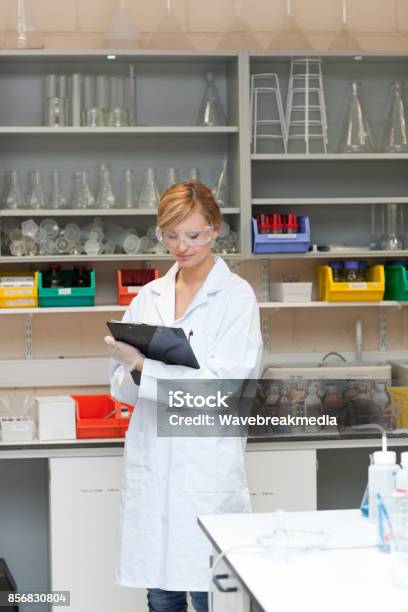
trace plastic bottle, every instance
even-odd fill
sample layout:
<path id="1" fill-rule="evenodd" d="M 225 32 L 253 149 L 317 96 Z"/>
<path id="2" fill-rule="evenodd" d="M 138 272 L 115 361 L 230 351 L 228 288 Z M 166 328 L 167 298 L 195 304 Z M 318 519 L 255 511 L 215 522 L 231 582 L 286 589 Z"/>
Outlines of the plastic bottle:
<path id="1" fill-rule="evenodd" d="M 387 451 L 386 435 L 383 433 L 383 449 L 373 453 L 374 462 L 369 466 L 368 473 L 369 507 L 369 520 L 373 522 L 377 521 L 377 496 L 379 493 L 384 501 L 390 497 L 396 486 L 396 476 L 401 467 L 396 464 L 396 455 L 395 451 Z"/>
<path id="2" fill-rule="evenodd" d="M 407 491 L 408 493 L 408 452 L 401 452 L 401 465 L 402 469 L 397 473 L 396 482 L 396 488 L 400 490 Z"/>
<path id="3" fill-rule="evenodd" d="M 341 282 L 344 280 L 343 269 L 343 263 L 340 261 L 332 261 L 334 262 L 329 262 L 329 266 L 332 270 L 333 280 L 335 282 Z"/>
<path id="4" fill-rule="evenodd" d="M 347 282 L 358 282 L 359 278 L 359 262 L 357 261 L 351 260 L 349 261 L 345 261 L 344 264 L 344 280 Z"/>

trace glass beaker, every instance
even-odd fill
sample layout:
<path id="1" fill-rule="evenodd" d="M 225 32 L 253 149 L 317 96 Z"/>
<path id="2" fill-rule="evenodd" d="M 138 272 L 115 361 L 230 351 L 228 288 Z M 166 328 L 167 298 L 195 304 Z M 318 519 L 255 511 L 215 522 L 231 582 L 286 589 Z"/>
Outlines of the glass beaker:
<path id="1" fill-rule="evenodd" d="M 160 195 L 158 190 L 157 185 L 156 171 L 152 168 L 148 168 L 145 174 L 144 181 L 138 200 L 138 208 L 156 209 L 158 207 L 160 199 Z"/>
<path id="2" fill-rule="evenodd" d="M 111 181 L 111 175 L 110 171 L 108 167 L 105 163 L 101 163 L 99 167 L 99 176 L 98 193 L 96 203 L 96 207 L 102 209 L 109 209 L 114 208 L 116 204 L 116 200 L 115 196 L 113 192 Z"/>
<path id="3" fill-rule="evenodd" d="M 370 125 L 362 102 L 361 87 L 361 83 L 354 81 L 350 84 L 349 96 L 338 145 L 338 151 L 342 153 L 365 153 L 374 151 L 374 145 Z"/>
<path id="4" fill-rule="evenodd" d="M 372 250 L 381 249 L 381 240 L 384 235 L 385 228 L 384 211 L 384 206 L 381 204 L 370 204 L 370 243 L 369 248 Z"/>
<path id="5" fill-rule="evenodd" d="M 61 180 L 61 171 L 53 171 L 51 175 L 51 181 L 52 185 L 49 206 L 52 209 L 64 209 L 66 206 L 66 199 L 62 193 Z"/>
<path id="6" fill-rule="evenodd" d="M 68 106 L 67 87 L 66 76 L 64 75 L 50 74 L 46 76 L 45 85 L 45 114 L 44 125 L 51 127 L 62 127 L 68 125 Z"/>
<path id="7" fill-rule="evenodd" d="M 201 180 L 200 176 L 200 172 L 199 168 L 195 167 L 194 167 L 190 169 L 190 179 L 193 180 L 199 181 Z"/>
<path id="8" fill-rule="evenodd" d="M 408 150 L 408 138 L 406 120 L 407 115 L 403 95 L 403 85 L 401 81 L 397 81 L 392 84 L 391 94 L 386 115 L 384 130 L 381 146 L 382 151 L 393 153 L 403 152 Z"/>
<path id="9" fill-rule="evenodd" d="M 19 176 L 18 172 L 15 170 L 10 170 L 7 174 L 7 183 L 8 183 L 5 194 L 3 198 L 3 202 L 4 208 L 9 209 L 22 209 L 26 208 L 26 203 L 20 187 Z"/>
<path id="10" fill-rule="evenodd" d="M 125 78 L 118 76 L 111 76 L 109 79 L 109 101 L 106 118 L 106 125 L 110 127 L 124 127 L 129 126 L 129 109 L 126 105 L 126 95 L 127 89 L 126 85 L 127 81 Z"/>
<path id="11" fill-rule="evenodd" d="M 383 237 L 381 241 L 381 250 L 397 250 L 402 249 L 402 243 L 398 235 L 399 234 L 398 227 L 398 205 L 395 203 L 385 204 L 385 232 Z"/>
<path id="12" fill-rule="evenodd" d="M 41 174 L 39 170 L 35 170 L 29 173 L 29 183 L 30 183 L 28 196 L 27 197 L 27 207 L 33 209 L 41 209 L 46 208 L 46 204 L 42 184 Z"/>
<path id="13" fill-rule="evenodd" d="M 217 89 L 214 80 L 214 76 L 212 72 L 206 72 L 206 85 L 199 108 L 196 121 L 196 125 L 201 126 L 209 126 L 207 127 L 226 125 L 227 122 L 223 106 Z"/>
<path id="14" fill-rule="evenodd" d="M 107 99 L 107 77 L 103 75 L 97 76 L 95 84 L 95 77 L 91 75 L 85 75 L 83 82 L 83 105 L 84 107 L 82 121 L 83 125 L 89 127 L 102 127 L 106 125 Z"/>

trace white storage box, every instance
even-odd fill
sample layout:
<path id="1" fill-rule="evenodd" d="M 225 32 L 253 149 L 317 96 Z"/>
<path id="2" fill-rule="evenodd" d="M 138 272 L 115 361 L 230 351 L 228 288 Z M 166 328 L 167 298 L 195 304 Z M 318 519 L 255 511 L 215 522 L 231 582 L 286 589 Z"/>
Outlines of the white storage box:
<path id="1" fill-rule="evenodd" d="M 51 440 L 72 439 L 76 439 L 76 430 L 75 401 L 69 396 L 46 396 L 35 398 L 38 420 L 38 438 L 41 440 Z"/>
<path id="2" fill-rule="evenodd" d="M 279 283 L 271 283 L 270 289 L 271 293 L 271 301 L 288 302 L 310 302 L 312 298 L 312 282 L 283 282 Z"/>
<path id="3" fill-rule="evenodd" d="M 14 416 L 10 417 L 0 417 L 1 433 L 1 437 L 4 442 L 19 441 L 25 441 L 32 440 L 33 438 L 34 423 L 32 417 L 21 417 Z"/>

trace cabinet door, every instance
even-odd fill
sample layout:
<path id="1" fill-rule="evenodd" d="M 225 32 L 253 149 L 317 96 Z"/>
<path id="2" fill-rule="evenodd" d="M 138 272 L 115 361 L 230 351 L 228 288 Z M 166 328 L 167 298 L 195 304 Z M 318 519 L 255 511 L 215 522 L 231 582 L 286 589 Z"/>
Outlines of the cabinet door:
<path id="1" fill-rule="evenodd" d="M 142 612 L 147 611 L 146 591 L 142 589 L 124 588 L 114 584 L 114 570 L 116 555 L 119 514 L 122 457 L 54 458 L 49 460 L 50 532 L 50 556 L 51 586 L 52 590 L 69 590 L 71 594 L 71 612 L 111 612 L 116 609 L 122 612 Z M 55 612 L 61 609 L 54 606 Z"/>
<path id="2" fill-rule="evenodd" d="M 271 512 L 277 509 L 281 509 L 289 511 L 304 511 L 317 509 L 317 497 L 316 450 L 285 451 L 263 450 L 252 451 L 247 449 L 245 456 L 248 480 L 253 512 Z"/>
<path id="3" fill-rule="evenodd" d="M 250 612 L 250 597 L 240 581 L 234 574 L 224 560 L 221 560 L 216 566 L 214 573 L 212 588 L 212 592 L 213 612 Z M 212 559 L 216 559 L 218 553 L 214 551 Z M 219 589 L 235 589 L 226 592 Z"/>

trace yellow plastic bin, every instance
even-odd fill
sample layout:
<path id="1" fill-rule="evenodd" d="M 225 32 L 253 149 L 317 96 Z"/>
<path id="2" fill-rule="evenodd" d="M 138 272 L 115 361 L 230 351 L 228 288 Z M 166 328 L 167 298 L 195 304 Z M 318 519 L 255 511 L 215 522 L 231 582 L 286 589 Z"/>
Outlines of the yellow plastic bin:
<path id="1" fill-rule="evenodd" d="M 369 267 L 368 272 L 368 282 L 334 282 L 332 268 L 327 265 L 318 266 L 318 276 L 319 300 L 323 301 L 336 302 L 382 301 L 385 287 L 384 265 L 374 265 Z"/>
<path id="2" fill-rule="evenodd" d="M 388 391 L 390 392 L 393 404 L 394 411 L 397 416 L 397 425 L 399 429 L 408 429 L 408 386 L 402 386 L 400 387 L 388 387 Z"/>
<path id="3" fill-rule="evenodd" d="M 2 271 L 0 274 L 0 308 L 19 308 L 38 307 L 38 272 L 28 271 Z M 21 284 L 14 285 L 10 282 L 7 282 L 7 278 L 18 277 L 22 279 Z M 34 279 L 33 285 L 28 281 L 25 285 L 23 279 L 25 277 L 29 277 Z M 7 283 L 3 287 L 1 282 Z"/>

